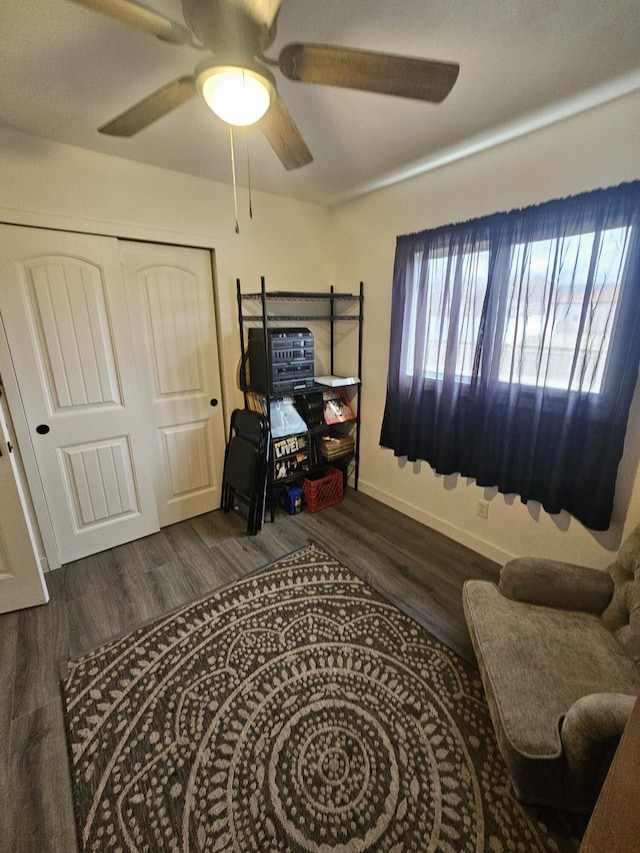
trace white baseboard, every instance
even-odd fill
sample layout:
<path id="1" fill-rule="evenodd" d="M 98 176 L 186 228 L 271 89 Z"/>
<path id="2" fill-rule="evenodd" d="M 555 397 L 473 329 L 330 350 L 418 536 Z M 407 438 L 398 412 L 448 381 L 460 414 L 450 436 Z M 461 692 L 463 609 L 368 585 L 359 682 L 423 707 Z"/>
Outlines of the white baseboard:
<path id="1" fill-rule="evenodd" d="M 380 489 L 360 479 L 358 487 L 360 491 L 388 506 L 467 547 L 479 554 L 501 565 L 516 556 L 496 546 L 441 518 L 400 499 L 388 494 Z"/>

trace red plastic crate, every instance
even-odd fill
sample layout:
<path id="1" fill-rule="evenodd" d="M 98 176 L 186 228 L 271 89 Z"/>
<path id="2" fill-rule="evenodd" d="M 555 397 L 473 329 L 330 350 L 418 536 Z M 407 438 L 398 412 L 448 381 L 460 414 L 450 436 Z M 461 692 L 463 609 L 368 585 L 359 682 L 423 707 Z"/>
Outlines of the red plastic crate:
<path id="1" fill-rule="evenodd" d="M 343 496 L 343 476 L 341 471 L 332 467 L 326 467 L 323 472 L 308 475 L 302 479 L 305 509 L 314 512 L 340 502 Z"/>

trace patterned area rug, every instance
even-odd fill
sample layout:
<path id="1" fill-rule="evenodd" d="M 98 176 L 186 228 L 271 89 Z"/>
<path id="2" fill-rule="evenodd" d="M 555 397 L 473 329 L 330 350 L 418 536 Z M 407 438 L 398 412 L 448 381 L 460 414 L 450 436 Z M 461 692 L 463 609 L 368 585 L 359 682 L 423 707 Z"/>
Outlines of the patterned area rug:
<path id="1" fill-rule="evenodd" d="M 63 687 L 80 847 L 85 851 L 202 851 L 342 853 L 438 853 L 577 850 L 576 843 L 558 836 L 514 799 L 497 747 L 479 679 L 468 665 L 314 544 L 266 570 L 73 662 Z"/>

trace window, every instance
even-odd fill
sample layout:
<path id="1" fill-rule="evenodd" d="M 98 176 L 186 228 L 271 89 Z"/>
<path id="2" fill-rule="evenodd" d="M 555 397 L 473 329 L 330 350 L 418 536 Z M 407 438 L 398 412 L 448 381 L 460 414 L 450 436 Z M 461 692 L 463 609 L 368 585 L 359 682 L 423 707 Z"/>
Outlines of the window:
<path id="1" fill-rule="evenodd" d="M 406 343 L 404 350 L 404 368 L 407 375 L 412 375 L 416 367 L 416 352 L 421 335 L 424 339 L 424 361 L 418 360 L 421 374 L 430 378 L 442 378 L 447 368 L 447 354 L 456 353 L 451 367 L 460 381 L 469 381 L 472 374 L 473 362 L 487 284 L 488 266 L 488 250 L 479 250 L 473 253 L 456 253 L 450 258 L 442 254 L 432 260 L 428 267 L 426 281 L 421 280 L 422 267 L 419 253 L 416 253 L 412 290 L 412 303 L 409 309 Z M 461 267 L 459 299 L 457 298 L 450 280 L 457 265 Z M 418 297 L 423 291 L 427 297 L 423 300 Z M 455 347 L 449 346 L 449 341 L 455 341 Z"/>
<path id="2" fill-rule="evenodd" d="M 461 473 L 489 486 L 542 502 L 549 513 L 567 509 L 595 530 L 608 528 L 618 465 L 640 358 L 640 181 L 617 187 L 398 238 L 394 271 L 388 389 L 380 442 L 400 455 L 428 461 L 439 473 Z"/>
<path id="3" fill-rule="evenodd" d="M 502 339 L 498 379 L 509 382 L 516 376 L 518 382 L 525 385 L 600 393 L 612 335 L 626 253 L 627 229 L 613 228 L 597 234 L 593 231 L 560 239 L 539 240 L 529 245 L 520 243 L 513 247 L 505 323 Z M 591 265 L 596 268 L 590 276 Z"/>
<path id="4" fill-rule="evenodd" d="M 597 235 L 594 231 L 560 240 L 549 239 L 517 244 L 512 249 L 498 372 L 500 381 L 517 381 L 523 385 L 600 392 L 618 303 L 619 285 L 626 258 L 627 229 L 614 228 Z M 403 370 L 411 377 L 416 369 L 416 349 L 420 335 L 424 335 L 424 361 L 419 372 L 427 379 L 444 377 L 447 351 L 456 352 L 452 368 L 459 381 L 470 382 L 488 280 L 489 251 L 485 249 L 448 258 L 442 255 L 432 260 L 422 281 L 420 252 L 415 257 L 405 345 L 403 349 Z M 459 310 L 455 310 L 448 280 L 457 264 L 461 265 Z M 595 255 L 597 265 L 596 284 L 588 289 L 589 268 Z M 427 297 L 423 302 L 418 296 L 423 289 Z"/>

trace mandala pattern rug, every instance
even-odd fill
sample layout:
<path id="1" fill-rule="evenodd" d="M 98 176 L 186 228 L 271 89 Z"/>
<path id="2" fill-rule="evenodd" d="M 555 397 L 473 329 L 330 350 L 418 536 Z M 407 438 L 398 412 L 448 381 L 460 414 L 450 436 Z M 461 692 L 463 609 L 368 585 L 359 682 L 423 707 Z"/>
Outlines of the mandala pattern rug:
<path id="1" fill-rule="evenodd" d="M 479 679 L 471 667 L 314 544 L 259 573 L 72 662 L 63 689 L 79 843 L 82 851 L 130 851 L 298 853 L 439 853 L 577 850 L 577 843 L 558 834 L 515 800 L 496 743 Z"/>

